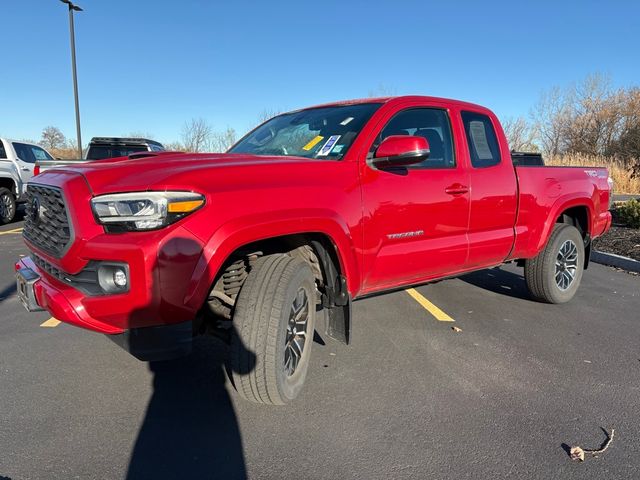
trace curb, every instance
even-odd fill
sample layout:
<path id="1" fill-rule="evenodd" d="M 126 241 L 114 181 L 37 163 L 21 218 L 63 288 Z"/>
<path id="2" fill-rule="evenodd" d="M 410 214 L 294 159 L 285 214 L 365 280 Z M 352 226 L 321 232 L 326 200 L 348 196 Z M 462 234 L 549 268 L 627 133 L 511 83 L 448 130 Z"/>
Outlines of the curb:
<path id="1" fill-rule="evenodd" d="M 591 261 L 601 264 L 619 268 L 633 272 L 640 273 L 640 261 L 635 260 L 630 258 L 614 254 L 601 252 L 593 250 L 591 254 Z"/>

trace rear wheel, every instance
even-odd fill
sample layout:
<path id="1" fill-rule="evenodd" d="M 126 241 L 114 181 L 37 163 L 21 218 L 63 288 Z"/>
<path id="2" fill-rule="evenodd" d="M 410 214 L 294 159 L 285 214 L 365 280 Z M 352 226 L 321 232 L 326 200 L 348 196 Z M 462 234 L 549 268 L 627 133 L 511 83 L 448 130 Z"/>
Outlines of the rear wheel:
<path id="1" fill-rule="evenodd" d="M 0 224 L 5 224 L 10 223 L 14 219 L 16 211 L 16 202 L 15 197 L 9 189 L 2 187 L 0 190 Z"/>
<path id="2" fill-rule="evenodd" d="M 238 296 L 233 321 L 235 329 L 232 339 L 229 365 L 234 386 L 241 396 L 253 402 L 266 404 L 281 405 L 293 400 L 301 391 L 306 377 L 313 339 L 316 310 L 316 292 L 314 276 L 308 262 L 281 253 L 261 258 L 254 264 Z"/>
<path id="3" fill-rule="evenodd" d="M 557 224 L 554 229 L 544 250 L 536 257 L 525 262 L 525 277 L 528 288 L 531 294 L 535 299 L 548 303 L 565 303 L 572 299 L 580 285 L 583 272 L 585 254 L 583 238 L 578 230 L 574 226 L 566 224 Z"/>

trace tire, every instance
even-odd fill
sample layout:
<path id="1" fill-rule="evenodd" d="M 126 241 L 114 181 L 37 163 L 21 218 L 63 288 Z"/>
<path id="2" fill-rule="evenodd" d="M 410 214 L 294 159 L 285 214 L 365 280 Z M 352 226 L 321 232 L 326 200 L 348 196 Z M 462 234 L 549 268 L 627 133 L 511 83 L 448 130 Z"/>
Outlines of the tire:
<path id="1" fill-rule="evenodd" d="M 0 187 L 0 224 L 6 224 L 11 222 L 15 218 L 16 210 L 16 201 L 15 197 L 11 191 L 4 187 Z"/>
<path id="2" fill-rule="evenodd" d="M 240 395 L 251 402 L 274 405 L 282 405 L 296 398 L 303 387 L 307 372 L 313 339 L 316 311 L 316 290 L 314 277 L 308 262 L 281 253 L 264 257 L 255 262 L 238 296 L 233 317 L 234 331 L 232 335 L 228 367 L 233 385 Z M 306 318 L 306 322 L 300 330 L 290 327 L 291 317 Z M 295 355 L 300 349 L 302 354 Z"/>
<path id="3" fill-rule="evenodd" d="M 556 224 L 546 246 L 535 258 L 526 260 L 524 269 L 526 283 L 532 297 L 538 301 L 555 304 L 565 303 L 572 299 L 579 287 L 583 273 L 585 256 L 584 242 L 582 236 L 576 227 L 566 224 Z"/>

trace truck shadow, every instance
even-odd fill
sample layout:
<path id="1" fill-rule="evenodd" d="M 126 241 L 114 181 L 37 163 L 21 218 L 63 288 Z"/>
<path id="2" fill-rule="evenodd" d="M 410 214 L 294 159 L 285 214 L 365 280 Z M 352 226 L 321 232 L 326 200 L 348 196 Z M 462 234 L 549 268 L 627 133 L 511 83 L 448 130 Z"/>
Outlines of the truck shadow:
<path id="1" fill-rule="evenodd" d="M 525 281 L 523 276 L 497 268 L 494 268 L 470 273 L 457 278 L 471 285 L 499 294 L 525 300 L 531 300 Z"/>
<path id="2" fill-rule="evenodd" d="M 153 374 L 153 393 L 148 405 L 146 414 L 133 449 L 126 479 L 214 478 L 229 479 L 246 479 L 246 471 L 241 437 L 235 412 L 225 384 L 224 362 L 226 353 L 225 345 L 215 338 L 199 337 L 194 339 L 192 355 L 176 360 L 149 363 L 149 368 Z"/>
<path id="3" fill-rule="evenodd" d="M 14 279 L 13 283 L 6 287 L 1 290 L 0 291 L 0 303 L 1 303 L 7 300 L 11 297 L 16 294 L 17 290 L 17 287 Z"/>
<path id="4" fill-rule="evenodd" d="M 169 479 L 186 478 L 245 479 L 246 472 L 241 435 L 232 402 L 226 385 L 227 377 L 225 367 L 228 351 L 227 344 L 214 336 L 195 336 L 193 341 L 191 353 L 185 357 L 171 360 L 149 362 L 148 366 L 153 375 L 153 391 L 132 452 L 126 478 L 131 480 L 144 479 Z M 166 272 L 191 272 L 202 251 L 200 245 L 188 238 L 174 238 L 160 246 L 156 266 L 160 271 L 160 281 L 165 296 L 177 301 L 183 301 L 186 286 L 182 279 L 185 275 L 166 275 Z M 145 308 L 131 313 L 130 322 L 145 314 Z M 255 365 L 255 355 L 250 351 L 248 368 L 253 369 Z M 204 279 L 208 277 L 208 272 L 203 272 Z"/>

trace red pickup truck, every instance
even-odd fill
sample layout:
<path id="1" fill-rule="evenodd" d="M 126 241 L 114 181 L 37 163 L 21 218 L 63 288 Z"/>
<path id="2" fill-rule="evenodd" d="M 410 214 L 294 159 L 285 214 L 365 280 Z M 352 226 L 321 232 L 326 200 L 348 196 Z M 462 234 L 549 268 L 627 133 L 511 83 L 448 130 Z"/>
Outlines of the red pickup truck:
<path id="1" fill-rule="evenodd" d="M 31 180 L 23 234 L 31 254 L 15 264 L 19 295 L 28 311 L 47 309 L 56 319 L 108 335 L 140 359 L 156 361 L 189 353 L 193 335 L 214 332 L 230 340 L 229 367 L 234 385 L 243 398 L 256 402 L 280 405 L 295 398 L 304 384 L 318 311 L 325 317 L 327 335 L 349 343 L 352 301 L 367 295 L 416 285 L 514 261 L 522 265 L 532 298 L 549 303 L 567 302 L 574 296 L 588 263 L 592 240 L 606 231 L 612 219 L 608 210 L 611 188 L 606 168 L 514 167 L 502 128 L 494 113 L 478 105 L 431 97 L 411 96 L 335 103 L 282 114 L 255 128 L 225 154 L 147 153 L 50 170 Z"/>

